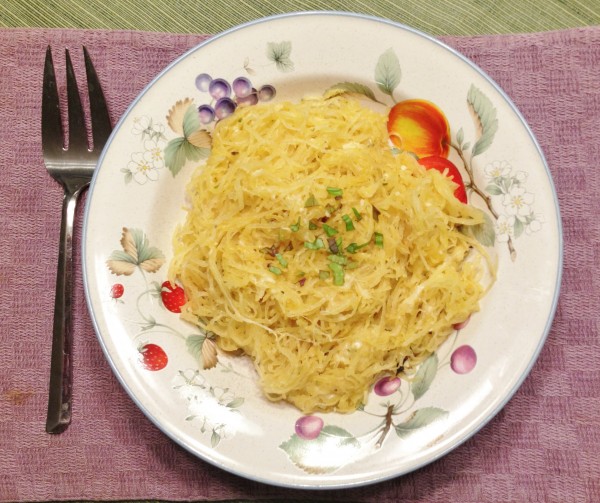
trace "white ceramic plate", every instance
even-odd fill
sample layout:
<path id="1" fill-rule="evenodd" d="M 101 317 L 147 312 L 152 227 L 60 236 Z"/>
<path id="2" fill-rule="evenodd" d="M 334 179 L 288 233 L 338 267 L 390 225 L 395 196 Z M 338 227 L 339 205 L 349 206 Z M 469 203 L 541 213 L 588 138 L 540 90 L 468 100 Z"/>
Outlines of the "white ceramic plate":
<path id="1" fill-rule="evenodd" d="M 357 486 L 399 476 L 441 457 L 467 439 L 495 415 L 519 387 L 535 361 L 551 325 L 557 301 L 562 261 L 562 242 L 559 212 L 551 177 L 535 139 L 511 101 L 482 71 L 451 49 L 422 33 L 386 20 L 339 13 L 303 13 L 260 20 L 216 36 L 182 56 L 158 76 L 133 103 L 119 123 L 101 159 L 88 200 L 84 232 L 84 274 L 87 299 L 101 345 L 116 375 L 137 405 L 170 438 L 199 457 L 222 468 L 248 478 L 282 486 L 316 488 Z M 318 414 L 304 419 L 295 407 L 270 403 L 261 396 L 251 363 L 245 358 L 219 356 L 219 364 L 211 370 L 201 370 L 202 333 L 170 312 L 161 298 L 161 285 L 166 279 L 173 229 L 183 218 L 184 187 L 206 151 L 194 145 L 193 132 L 204 126 L 196 107 L 215 103 L 205 86 L 218 77 L 231 83 L 238 77 L 246 77 L 265 99 L 295 100 L 342 83 L 389 106 L 408 98 L 432 101 L 443 111 L 450 125 L 453 146 L 449 155 L 466 177 L 464 162 L 473 170 L 473 183 L 490 199 L 488 208 L 481 197 L 471 191 L 469 200 L 488 211 L 489 225 L 480 236 L 498 256 L 498 279 L 476 315 L 424 364 L 415 381 L 372 391 L 365 409 L 349 415 Z M 142 347 L 154 370 L 143 365 Z"/>

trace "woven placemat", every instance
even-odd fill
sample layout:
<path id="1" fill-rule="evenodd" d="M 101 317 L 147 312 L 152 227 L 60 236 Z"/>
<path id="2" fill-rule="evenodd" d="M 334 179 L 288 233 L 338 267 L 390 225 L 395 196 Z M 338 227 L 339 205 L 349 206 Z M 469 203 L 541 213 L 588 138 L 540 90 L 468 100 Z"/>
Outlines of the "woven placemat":
<path id="1" fill-rule="evenodd" d="M 332 501 L 407 502 L 600 501 L 600 344 L 598 338 L 600 288 L 597 271 L 600 260 L 600 177 L 597 165 L 600 154 L 600 26 L 548 33 L 442 39 L 476 62 L 507 91 L 525 116 L 546 155 L 557 189 L 562 213 L 565 243 L 564 278 L 557 314 L 542 354 L 520 390 L 501 412 L 474 437 L 442 459 L 404 477 L 376 485 L 344 491 L 308 492 L 271 487 L 236 477 L 193 457 L 162 434 L 136 407 L 117 382 L 101 352 L 86 309 L 80 270 L 76 274 L 74 422 L 62 436 L 44 434 L 61 190 L 45 171 L 40 149 L 40 116 L 42 72 L 45 46 L 77 48 L 85 43 L 101 76 L 113 119 L 117 119 L 143 87 L 166 65 L 205 37 L 201 36 L 114 31 L 14 29 L 0 31 L 0 261 L 0 501 L 40 501 L 73 499 L 112 500 L 160 499 L 167 500 L 287 499 Z M 77 71 L 81 71 L 81 58 L 76 56 Z"/>

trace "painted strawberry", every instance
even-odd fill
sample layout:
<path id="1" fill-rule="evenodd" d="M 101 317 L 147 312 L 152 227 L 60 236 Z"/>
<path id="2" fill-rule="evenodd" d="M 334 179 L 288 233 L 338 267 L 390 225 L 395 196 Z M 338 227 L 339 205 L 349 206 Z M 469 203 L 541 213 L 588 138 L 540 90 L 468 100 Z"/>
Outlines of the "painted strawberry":
<path id="1" fill-rule="evenodd" d="M 174 313 L 181 313 L 181 308 L 186 302 L 185 291 L 179 286 L 173 284 L 166 280 L 161 286 L 161 297 L 165 308 Z"/>
<path id="2" fill-rule="evenodd" d="M 121 283 L 116 283 L 111 287 L 110 294 L 111 298 L 116 299 L 117 299 L 121 298 L 124 293 L 124 287 Z"/>
<path id="3" fill-rule="evenodd" d="M 164 369 L 168 362 L 168 357 L 164 350 L 159 346 L 152 343 L 148 343 L 139 348 L 140 357 L 140 361 L 145 369 L 152 371 L 158 371 Z"/>

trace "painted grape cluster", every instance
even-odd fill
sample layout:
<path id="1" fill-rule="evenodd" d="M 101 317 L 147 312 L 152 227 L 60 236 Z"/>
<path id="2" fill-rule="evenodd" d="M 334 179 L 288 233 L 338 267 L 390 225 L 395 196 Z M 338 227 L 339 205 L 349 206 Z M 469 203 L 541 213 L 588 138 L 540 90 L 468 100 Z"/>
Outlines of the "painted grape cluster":
<path id="1" fill-rule="evenodd" d="M 198 107 L 199 116 L 201 124 L 209 124 L 214 121 L 222 119 L 232 114 L 237 107 L 256 105 L 259 101 L 266 102 L 272 100 L 276 94 L 276 90 L 272 85 L 266 84 L 257 89 L 253 85 L 251 81 L 246 77 L 241 76 L 234 79 L 231 83 L 222 78 L 212 78 L 208 73 L 201 73 L 196 77 L 195 82 L 197 89 L 210 95 L 212 99 L 211 104 L 203 104 Z"/>

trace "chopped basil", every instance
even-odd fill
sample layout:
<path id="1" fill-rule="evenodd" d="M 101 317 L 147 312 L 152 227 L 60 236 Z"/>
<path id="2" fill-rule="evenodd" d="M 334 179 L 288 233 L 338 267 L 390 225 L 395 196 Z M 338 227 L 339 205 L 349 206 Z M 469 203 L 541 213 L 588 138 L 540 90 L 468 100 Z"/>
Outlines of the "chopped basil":
<path id="1" fill-rule="evenodd" d="M 355 228 L 351 219 L 349 215 L 345 214 L 342 217 L 343 220 L 346 226 L 346 231 L 350 231 L 355 230 Z"/>
<path id="2" fill-rule="evenodd" d="M 344 270 L 343 266 L 339 264 L 331 261 L 328 265 L 333 274 L 333 282 L 335 286 L 340 286 L 344 284 Z"/>
<path id="3" fill-rule="evenodd" d="M 362 215 L 360 213 L 357 209 L 353 207 L 352 210 L 354 214 L 357 221 L 360 221 L 362 219 Z"/>
<path id="4" fill-rule="evenodd" d="M 301 223 L 300 217 L 299 217 L 296 223 L 291 225 L 290 226 L 290 230 L 293 232 L 297 232 L 300 228 L 300 221 Z"/>
<path id="5" fill-rule="evenodd" d="M 324 243 L 322 239 L 320 238 L 316 238 L 314 242 L 305 241 L 304 244 L 305 248 L 313 250 L 316 250 L 324 248 Z"/>
<path id="6" fill-rule="evenodd" d="M 282 273 L 281 269 L 277 267 L 273 266 L 269 266 L 268 269 L 271 272 L 276 275 L 281 275 Z"/>
<path id="7" fill-rule="evenodd" d="M 379 247 L 383 248 L 383 234 L 379 233 L 380 232 L 375 232 L 374 235 L 375 245 Z"/>
<path id="8" fill-rule="evenodd" d="M 327 187 L 327 189 L 326 189 L 329 194 L 335 197 L 341 197 L 343 194 L 343 190 L 340 188 L 331 187 Z"/>
<path id="9" fill-rule="evenodd" d="M 333 236 L 339 232 L 334 228 L 326 224 L 323 224 L 323 229 L 329 237 Z"/>
<path id="10" fill-rule="evenodd" d="M 280 254 L 282 253 L 277 253 L 275 256 L 282 267 L 286 268 L 288 264 L 287 260 Z"/>
<path id="11" fill-rule="evenodd" d="M 311 193 L 305 203 L 305 207 L 310 207 L 319 205 L 314 195 L 312 194 Z"/>
<path id="12" fill-rule="evenodd" d="M 346 247 L 346 251 L 349 253 L 355 253 L 360 249 L 371 243 L 369 242 L 368 242 L 361 244 L 360 245 L 354 242 L 352 243 Z"/>
<path id="13" fill-rule="evenodd" d="M 309 222 L 309 227 L 308 225 L 309 230 L 316 230 L 318 227 L 314 222 L 310 221 Z"/>
<path id="14" fill-rule="evenodd" d="M 347 258 L 344 256 L 336 255 L 332 254 L 328 256 L 328 260 L 333 263 L 335 263 L 341 265 L 345 265 L 347 262 Z"/>

